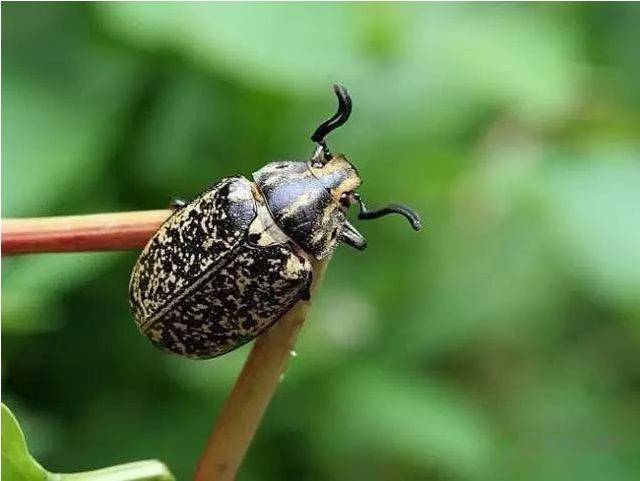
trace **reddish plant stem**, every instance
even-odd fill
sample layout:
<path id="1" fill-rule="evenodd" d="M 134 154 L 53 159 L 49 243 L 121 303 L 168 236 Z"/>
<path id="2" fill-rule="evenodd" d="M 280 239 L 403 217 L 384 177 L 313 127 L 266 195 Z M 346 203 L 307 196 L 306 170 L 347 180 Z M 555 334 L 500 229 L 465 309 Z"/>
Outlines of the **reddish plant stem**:
<path id="1" fill-rule="evenodd" d="M 2 219 L 2 256 L 32 253 L 94 251 L 139 249 L 143 247 L 151 236 L 171 213 L 169 209 L 118 213 L 19 219 Z"/>

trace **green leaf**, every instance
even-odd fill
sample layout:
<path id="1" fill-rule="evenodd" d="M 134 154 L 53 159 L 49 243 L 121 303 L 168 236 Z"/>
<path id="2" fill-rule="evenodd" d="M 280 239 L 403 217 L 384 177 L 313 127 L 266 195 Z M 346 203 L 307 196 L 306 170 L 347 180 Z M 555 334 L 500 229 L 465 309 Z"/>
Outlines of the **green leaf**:
<path id="1" fill-rule="evenodd" d="M 62 474 L 48 472 L 31 456 L 28 450 L 25 437 L 15 417 L 3 403 L 1 407 L 2 417 L 2 481 L 174 481 L 174 477 L 164 464 L 156 460 L 146 460 L 113 466 L 97 470 L 85 472 Z"/>
<path id="2" fill-rule="evenodd" d="M 92 471 L 77 473 L 54 475 L 60 481 L 173 481 L 175 479 L 166 466 L 162 463 L 156 460 L 145 460 L 110 467 Z"/>
<path id="3" fill-rule="evenodd" d="M 2 481 L 26 481 L 47 480 L 48 474 L 29 453 L 27 447 L 24 435 L 16 419 L 9 409 L 3 403 L 1 406 L 1 435 L 2 445 L 1 450 L 2 468 Z"/>

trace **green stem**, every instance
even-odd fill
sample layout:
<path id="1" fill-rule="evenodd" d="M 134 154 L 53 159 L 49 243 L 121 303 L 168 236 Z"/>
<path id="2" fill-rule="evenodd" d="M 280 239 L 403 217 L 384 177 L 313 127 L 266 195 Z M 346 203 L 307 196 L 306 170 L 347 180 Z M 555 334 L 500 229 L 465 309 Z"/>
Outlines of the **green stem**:
<path id="1" fill-rule="evenodd" d="M 48 481 L 175 481 L 173 476 L 164 464 L 156 460 L 145 460 L 136 462 L 128 463 L 91 471 L 65 474 L 50 473 Z"/>

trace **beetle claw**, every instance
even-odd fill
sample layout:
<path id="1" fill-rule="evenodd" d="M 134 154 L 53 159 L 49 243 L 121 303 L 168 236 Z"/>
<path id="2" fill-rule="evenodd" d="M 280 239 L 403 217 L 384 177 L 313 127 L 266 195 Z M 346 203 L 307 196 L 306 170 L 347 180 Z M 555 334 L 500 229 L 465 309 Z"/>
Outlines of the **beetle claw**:
<path id="1" fill-rule="evenodd" d="M 349 94 L 345 87 L 334 83 L 333 89 L 338 99 L 338 110 L 333 116 L 321 124 L 314 132 L 311 137 L 312 141 L 317 143 L 322 152 L 324 158 L 320 163 L 324 164 L 331 158 L 331 154 L 326 144 L 325 139 L 327 135 L 337 128 L 345 123 L 349 119 L 352 109 L 352 102 Z M 312 158 L 312 162 L 317 162 L 317 149 Z"/>
<path id="2" fill-rule="evenodd" d="M 354 194 L 354 197 L 358 203 L 360 208 L 360 212 L 357 217 L 362 220 L 369 220 L 374 219 L 391 214 L 399 214 L 405 217 L 411 225 L 414 230 L 418 231 L 422 229 L 422 222 L 419 214 L 409 207 L 399 204 L 390 204 L 377 210 L 367 210 L 367 209 L 359 194 Z"/>
<path id="3" fill-rule="evenodd" d="M 343 229 L 339 237 L 339 241 L 344 243 L 358 250 L 363 250 L 367 247 L 367 243 L 365 238 L 360 233 L 356 228 L 347 221 L 345 221 Z"/>
<path id="4" fill-rule="evenodd" d="M 174 198 L 170 201 L 169 206 L 169 208 L 175 211 L 176 211 L 182 208 L 187 205 L 187 201 L 183 199 L 178 198 Z"/>

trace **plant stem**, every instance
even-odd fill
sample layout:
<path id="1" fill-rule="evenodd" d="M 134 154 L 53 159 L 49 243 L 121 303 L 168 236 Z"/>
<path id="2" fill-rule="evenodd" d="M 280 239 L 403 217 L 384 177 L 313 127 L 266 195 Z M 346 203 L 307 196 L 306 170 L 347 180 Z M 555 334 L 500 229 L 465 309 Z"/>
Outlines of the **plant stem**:
<path id="1" fill-rule="evenodd" d="M 31 253 L 119 250 L 142 248 L 151 236 L 171 213 L 170 210 L 141 211 L 103 214 L 2 220 L 2 256 Z"/>
<path id="2" fill-rule="evenodd" d="M 300 302 L 266 333 L 257 339 L 233 388 L 222 409 L 197 467 L 194 481 L 223 481 L 235 479 L 237 472 L 266 409 L 284 372 L 300 329 L 303 325 L 310 307 L 310 302 Z M 328 260 L 314 263 L 314 277 L 311 289 L 312 294 L 316 291 L 327 265 Z"/>

